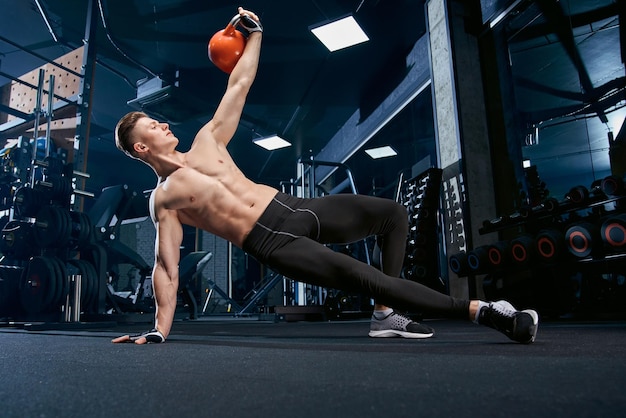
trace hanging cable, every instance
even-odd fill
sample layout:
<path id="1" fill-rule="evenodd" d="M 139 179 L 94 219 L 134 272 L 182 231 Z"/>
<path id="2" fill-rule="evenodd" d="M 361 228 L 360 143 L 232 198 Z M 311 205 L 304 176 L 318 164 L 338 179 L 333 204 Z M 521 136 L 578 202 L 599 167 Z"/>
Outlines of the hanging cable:
<path id="1" fill-rule="evenodd" d="M 45 9 L 39 0 L 35 0 L 35 3 L 43 19 L 46 26 L 54 41 L 70 50 L 74 50 L 77 48 L 75 46 L 71 45 L 66 41 L 59 38 L 53 28 L 47 13 Z M 136 87 L 128 78 L 127 76 L 96 58 L 96 63 L 123 79 L 129 85 L 134 88 Z M 26 51 L 32 54 L 35 54 L 30 51 Z M 72 70 L 67 69 L 71 74 Z M 81 74 L 75 73 L 79 76 Z M 52 64 L 56 64 L 53 61 Z M 43 60 L 49 61 L 45 59 Z"/>
<path id="2" fill-rule="evenodd" d="M 357 7 L 355 11 L 355 14 L 358 13 L 365 0 L 361 0 L 360 4 Z"/>
<path id="3" fill-rule="evenodd" d="M 101 18 L 101 21 L 104 28 L 107 39 L 108 39 L 113 47 L 122 55 L 127 59 L 134 64 L 139 67 L 153 77 L 158 78 L 159 76 L 149 69 L 149 68 L 135 60 L 129 56 L 120 48 L 118 46 L 110 34 L 106 21 L 104 11 L 102 4 L 102 0 L 98 0 L 98 6 Z"/>

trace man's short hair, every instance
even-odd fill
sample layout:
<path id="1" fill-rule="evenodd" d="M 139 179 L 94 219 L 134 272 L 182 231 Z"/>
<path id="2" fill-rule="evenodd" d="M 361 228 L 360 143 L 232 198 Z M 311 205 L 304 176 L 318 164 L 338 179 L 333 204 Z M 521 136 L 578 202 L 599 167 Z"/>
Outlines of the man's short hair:
<path id="1" fill-rule="evenodd" d="M 117 148 L 131 157 L 138 158 L 133 148 L 133 143 L 132 132 L 138 120 L 144 117 L 148 117 L 148 115 L 143 112 L 138 111 L 134 111 L 128 113 L 120 119 L 115 128 L 115 140 Z"/>

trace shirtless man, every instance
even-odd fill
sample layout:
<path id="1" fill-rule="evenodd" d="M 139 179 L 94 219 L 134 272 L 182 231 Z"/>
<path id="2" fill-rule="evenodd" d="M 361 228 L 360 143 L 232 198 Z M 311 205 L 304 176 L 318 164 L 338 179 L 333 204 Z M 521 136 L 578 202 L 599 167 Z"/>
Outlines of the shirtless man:
<path id="1" fill-rule="evenodd" d="M 228 80 L 226 91 L 212 119 L 199 130 L 188 152 L 176 151 L 179 141 L 166 123 L 161 123 L 140 112 L 131 112 L 122 118 L 116 128 L 116 145 L 126 154 L 147 164 L 154 170 L 159 180 L 150 198 L 150 212 L 157 231 L 153 283 L 156 302 L 155 326 L 152 330 L 137 336 L 120 336 L 112 342 L 163 343 L 171 331 L 176 307 L 179 276 L 178 268 L 184 224 L 207 231 L 230 241 L 272 269 L 290 278 L 324 287 L 364 292 L 376 299 L 369 335 L 375 337 L 427 338 L 434 334 L 431 328 L 413 321 L 390 308 L 421 311 L 441 316 L 463 318 L 497 329 L 516 342 L 529 343 L 534 341 L 538 325 L 538 314 L 533 310 L 518 311 L 506 301 L 488 302 L 453 298 L 417 283 L 399 278 L 403 262 L 408 227 L 406 209 L 392 200 L 360 195 L 339 194 L 312 199 L 302 199 L 280 193 L 277 189 L 253 182 L 244 176 L 230 156 L 227 147 L 237 128 L 247 95 L 256 75 L 263 31 L 258 18 L 253 12 L 239 8 L 240 22 L 250 32 L 245 49 Z M 382 239 L 381 271 L 349 256 L 333 251 L 323 244 L 354 242 L 374 234 Z"/>

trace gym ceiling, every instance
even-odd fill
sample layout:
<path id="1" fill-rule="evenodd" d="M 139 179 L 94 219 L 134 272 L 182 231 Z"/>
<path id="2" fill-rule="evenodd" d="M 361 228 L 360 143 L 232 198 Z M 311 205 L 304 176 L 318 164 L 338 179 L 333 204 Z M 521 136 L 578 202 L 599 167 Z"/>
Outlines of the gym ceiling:
<path id="1" fill-rule="evenodd" d="M 331 0 L 269 1 L 249 0 L 243 6 L 259 14 L 265 29 L 258 76 L 250 94 L 239 129 L 228 148 L 249 178 L 278 187 L 281 182 L 295 177 L 298 158 L 318 155 L 353 113 L 376 108 L 406 74 L 406 57 L 415 43 L 426 34 L 425 0 Z M 510 110 L 539 129 L 539 146 L 523 147 L 524 157 L 537 164 L 553 189 L 566 188 L 609 174 L 607 134 L 617 135 L 624 120 L 624 74 L 619 9 L 625 3 L 617 0 L 482 1 L 483 20 L 494 22 L 503 49 L 494 51 L 510 61 L 511 90 L 515 95 L 515 109 Z M 126 102 L 137 98 L 137 85 L 158 76 L 167 84 L 179 83 L 181 108 L 167 113 L 184 150 L 188 148 L 197 129 L 209 119 L 225 88 L 227 77 L 207 59 L 207 42 L 214 32 L 225 27 L 239 4 L 221 0 L 95 0 L 97 32 L 91 46 L 97 51 L 87 167 L 92 175 L 85 188 L 97 194 L 104 186 L 125 183 L 137 190 L 151 189 L 156 177 L 146 165 L 127 159 L 114 146 L 113 131 L 117 119 L 132 109 Z M 42 61 L 14 45 L 54 60 L 81 45 L 86 32 L 87 0 L 0 0 L 0 36 L 13 42 L 0 41 L 0 71 L 17 77 L 42 65 Z M 352 13 L 370 37 L 370 41 L 332 54 L 309 32 L 310 25 Z M 360 148 L 347 163 L 354 172 L 361 193 L 370 193 L 373 182 L 383 186 L 398 180 L 396 174 L 408 168 L 392 158 L 373 163 Z M 253 138 L 277 133 L 292 143 L 291 147 L 269 152 L 252 143 Z M 410 117 L 413 128 L 432 136 L 431 111 L 413 113 Z M 388 135 L 371 141 L 402 149 L 402 135 Z M 480 37 L 490 34 L 489 23 L 473 28 Z M 416 99 L 428 107 L 431 102 L 429 88 Z M 387 166 L 385 178 L 381 178 L 378 164 Z M 11 81 L 0 75 L 0 87 Z M 2 131 L 0 141 L 8 139 Z"/>

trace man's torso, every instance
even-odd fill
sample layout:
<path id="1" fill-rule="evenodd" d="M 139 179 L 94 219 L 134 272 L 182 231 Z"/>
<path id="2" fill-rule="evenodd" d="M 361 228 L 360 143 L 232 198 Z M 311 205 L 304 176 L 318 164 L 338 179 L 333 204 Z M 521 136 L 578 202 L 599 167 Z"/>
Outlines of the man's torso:
<path id="1" fill-rule="evenodd" d="M 193 226 L 217 235 L 232 242 L 237 246 L 241 246 L 245 238 L 277 192 L 277 190 L 268 186 L 257 184 L 247 179 L 235 164 L 224 146 L 219 146 L 212 140 L 199 145 L 195 144 L 186 155 L 187 165 L 173 172 L 158 187 L 154 198 L 157 218 L 159 208 L 176 210 L 181 223 Z"/>

